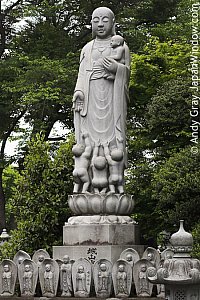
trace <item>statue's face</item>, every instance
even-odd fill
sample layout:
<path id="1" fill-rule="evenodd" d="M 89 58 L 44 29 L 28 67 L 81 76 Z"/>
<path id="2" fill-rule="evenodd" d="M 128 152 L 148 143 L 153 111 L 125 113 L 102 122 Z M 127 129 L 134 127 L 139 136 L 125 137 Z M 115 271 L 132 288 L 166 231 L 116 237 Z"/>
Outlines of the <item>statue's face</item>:
<path id="1" fill-rule="evenodd" d="M 152 253 L 148 253 L 147 258 L 147 259 L 151 261 L 152 259 L 153 261 L 153 254 Z"/>
<path id="2" fill-rule="evenodd" d="M 68 257 L 67 255 L 63 257 L 63 263 L 66 263 L 66 265 L 69 261 L 69 255 Z"/>
<path id="3" fill-rule="evenodd" d="M 38 261 L 41 262 L 44 260 L 44 256 L 40 255 L 38 258 Z"/>
<path id="4" fill-rule="evenodd" d="M 128 261 L 132 261 L 132 257 L 129 253 L 126 257 L 127 262 Z"/>
<path id="5" fill-rule="evenodd" d="M 30 271 L 30 266 L 29 265 L 25 265 L 25 270 L 26 272 Z"/>
<path id="6" fill-rule="evenodd" d="M 100 267 L 101 271 L 106 271 L 106 265 L 105 264 L 101 264 Z"/>
<path id="7" fill-rule="evenodd" d="M 119 265 L 118 271 L 119 270 L 121 272 L 125 271 L 124 270 L 124 266 L 123 265 Z"/>
<path id="8" fill-rule="evenodd" d="M 99 37 L 97 38 L 103 39 L 111 35 L 114 23 L 114 17 L 109 9 L 102 7 L 97 9 L 93 12 L 92 19 L 91 24 L 92 22 L 92 29 L 93 35 Z"/>
<path id="9" fill-rule="evenodd" d="M 81 265 L 78 269 L 78 273 L 83 273 L 84 271 L 83 265 L 82 267 Z"/>
<path id="10" fill-rule="evenodd" d="M 7 265 L 4 266 L 4 271 L 7 272 L 9 272 L 9 266 Z"/>
<path id="11" fill-rule="evenodd" d="M 48 272 L 51 270 L 51 266 L 48 264 L 45 266 L 45 270 Z"/>

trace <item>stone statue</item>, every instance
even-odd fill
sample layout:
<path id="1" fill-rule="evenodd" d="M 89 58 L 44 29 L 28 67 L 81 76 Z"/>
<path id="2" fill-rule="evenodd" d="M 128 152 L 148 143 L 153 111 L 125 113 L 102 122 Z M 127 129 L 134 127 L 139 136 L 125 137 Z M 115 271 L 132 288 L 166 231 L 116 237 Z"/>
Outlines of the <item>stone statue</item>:
<path id="1" fill-rule="evenodd" d="M 137 296 L 142 297 L 150 297 L 152 293 L 153 285 L 148 281 L 147 274 L 147 268 L 153 267 L 153 265 L 149 260 L 145 259 L 140 259 L 142 260 L 137 261 L 134 266 L 133 271 L 134 282 L 135 284 Z"/>
<path id="2" fill-rule="evenodd" d="M 126 261 L 122 259 L 119 259 L 113 266 L 112 275 L 114 288 L 115 296 L 120 298 L 124 298 L 129 296 L 130 295 L 132 280 L 132 269 L 130 264 Z"/>
<path id="3" fill-rule="evenodd" d="M 89 174 L 88 172 L 89 164 L 89 160 L 91 155 L 92 149 L 88 133 L 84 133 L 83 135 L 82 133 L 82 137 L 85 141 L 85 145 L 83 144 L 77 144 L 73 147 L 72 152 L 74 154 L 75 166 L 73 173 L 74 181 L 75 183 L 73 192 L 75 193 L 79 193 L 80 192 L 85 193 L 88 189 L 90 182 Z"/>
<path id="4" fill-rule="evenodd" d="M 106 193 L 108 185 L 107 170 L 107 162 L 105 156 L 99 155 L 100 149 L 100 144 L 96 144 L 94 149 L 91 163 L 92 171 L 92 185 L 95 193 L 97 193 L 101 192 L 102 194 L 105 193 Z"/>
<path id="5" fill-rule="evenodd" d="M 126 162 L 125 135 L 126 125 L 126 117 L 128 94 L 128 87 L 130 68 L 130 58 L 128 46 L 124 42 L 123 38 L 115 35 L 115 18 L 113 13 L 109 8 L 103 7 L 96 8 L 92 15 L 92 31 L 94 39 L 83 47 L 81 54 L 79 73 L 73 99 L 74 119 L 76 144 L 73 152 L 75 156 L 75 160 L 74 181 L 75 179 L 74 193 L 97 192 L 99 188 L 104 192 L 107 190 L 113 193 L 123 193 L 123 175 Z M 97 170 L 102 170 L 103 178 L 100 188 L 96 183 L 96 179 L 91 176 L 99 176 Z M 84 152 L 90 143 L 91 149 L 84 158 Z M 101 158 L 100 169 L 95 161 L 98 156 Z M 109 166 L 108 174 L 106 174 L 106 167 L 105 156 Z M 97 155 L 95 148 L 97 144 L 101 145 Z M 85 132 L 87 133 L 88 141 L 86 146 Z M 93 175 L 91 170 L 93 164 Z"/>
<path id="6" fill-rule="evenodd" d="M 96 294 L 97 297 L 105 298 L 109 298 L 111 294 L 112 284 L 112 263 L 106 259 L 99 259 L 94 265 L 93 272 L 93 276 Z"/>
<path id="7" fill-rule="evenodd" d="M 34 296 L 37 282 L 38 276 L 38 266 L 32 261 L 28 259 L 26 259 L 19 265 L 18 269 L 18 273 L 19 281 L 20 286 L 21 296 Z"/>
<path id="8" fill-rule="evenodd" d="M 35 252 L 33 255 L 32 259 L 38 266 L 39 267 L 44 260 L 44 259 L 49 258 L 50 258 L 50 257 L 49 253 L 45 250 L 44 249 L 40 249 L 36 251 Z"/>
<path id="9" fill-rule="evenodd" d="M 92 269 L 91 268 L 91 264 L 87 259 L 81 258 L 80 258 L 73 264 L 72 269 L 72 276 L 74 292 L 75 297 L 89 297 L 90 292 L 91 280 Z"/>
<path id="10" fill-rule="evenodd" d="M 160 256 L 159 252 L 155 249 L 151 247 L 148 247 L 143 254 L 142 258 L 149 260 L 155 268 L 159 268 L 158 267 L 160 263 Z"/>
<path id="11" fill-rule="evenodd" d="M 140 259 L 140 257 L 137 251 L 136 250 L 131 248 L 129 248 L 125 249 L 122 253 L 121 252 L 120 259 L 124 259 L 133 267 L 136 262 Z"/>
<path id="12" fill-rule="evenodd" d="M 31 260 L 31 258 L 29 254 L 22 250 L 19 250 L 15 255 L 13 259 L 13 262 L 18 266 L 22 263 L 24 259 L 28 259 Z"/>
<path id="13" fill-rule="evenodd" d="M 17 268 L 16 264 L 12 261 L 8 259 L 6 259 L 2 261 L 0 265 L 0 296 L 5 296 L 5 297 L 14 295 L 15 287 L 17 276 Z"/>
<path id="14" fill-rule="evenodd" d="M 61 296 L 70 297 L 72 296 L 72 290 L 73 292 L 72 283 L 72 263 L 71 263 L 68 255 L 65 255 L 63 258 L 63 262 L 60 268 L 60 285 L 62 293 Z"/>
<path id="15" fill-rule="evenodd" d="M 43 296 L 46 297 L 55 297 L 57 293 L 58 284 L 59 276 L 59 267 L 56 261 L 55 261 L 52 259 L 48 258 L 43 261 L 39 268 L 39 276 L 42 293 Z"/>

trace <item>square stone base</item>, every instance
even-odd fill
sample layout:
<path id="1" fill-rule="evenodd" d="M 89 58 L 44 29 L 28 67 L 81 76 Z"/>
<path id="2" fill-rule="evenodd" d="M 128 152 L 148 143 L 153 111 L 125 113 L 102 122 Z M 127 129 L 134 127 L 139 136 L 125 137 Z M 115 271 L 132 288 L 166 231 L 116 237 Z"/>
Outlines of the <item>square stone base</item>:
<path id="1" fill-rule="evenodd" d="M 54 246 L 53 249 L 53 259 L 63 259 L 64 255 L 68 255 L 71 259 L 76 260 L 80 258 L 87 258 L 90 262 L 94 264 L 97 260 L 102 259 L 102 258 L 107 259 L 113 263 L 118 260 L 122 251 L 128 248 L 134 248 L 139 254 L 141 258 L 142 255 L 144 250 L 144 246 L 140 245 L 83 245 L 85 246 L 79 245 L 75 245 L 77 246 Z"/>
<path id="2" fill-rule="evenodd" d="M 139 229 L 137 224 L 86 224 L 72 225 L 68 224 L 63 227 L 63 245 L 95 245 L 93 246 L 100 245 L 139 245 L 140 243 Z"/>

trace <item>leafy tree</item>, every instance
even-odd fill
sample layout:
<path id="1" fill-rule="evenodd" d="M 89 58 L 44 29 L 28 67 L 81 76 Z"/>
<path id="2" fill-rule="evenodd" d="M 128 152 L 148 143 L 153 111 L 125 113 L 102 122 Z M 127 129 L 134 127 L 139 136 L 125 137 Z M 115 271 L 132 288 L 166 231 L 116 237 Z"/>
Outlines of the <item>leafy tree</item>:
<path id="1" fill-rule="evenodd" d="M 9 242 L 4 245 L 1 249 L 3 257 L 12 257 L 19 249 L 23 249 L 32 255 L 35 249 L 44 248 L 51 252 L 52 245 L 58 245 L 62 243 L 62 227 L 70 214 L 67 203 L 67 198 L 72 189 L 72 159 L 71 148 L 73 141 L 72 137 L 69 138 L 67 143 L 62 143 L 56 153 L 52 157 L 51 147 L 49 143 L 44 141 L 44 136 L 40 137 L 38 133 L 35 138 L 33 138 L 29 144 L 29 150 L 24 163 L 24 169 L 17 182 L 15 192 L 12 203 L 12 211 L 16 218 L 17 228 L 11 232 L 11 238 Z"/>

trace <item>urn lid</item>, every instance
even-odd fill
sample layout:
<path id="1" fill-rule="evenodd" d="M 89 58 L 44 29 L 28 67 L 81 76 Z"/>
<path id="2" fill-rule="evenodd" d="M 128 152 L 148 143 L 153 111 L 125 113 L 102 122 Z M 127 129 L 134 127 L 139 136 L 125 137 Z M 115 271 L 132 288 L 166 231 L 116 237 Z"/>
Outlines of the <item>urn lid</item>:
<path id="1" fill-rule="evenodd" d="M 185 231 L 183 225 L 184 221 L 182 220 L 180 220 L 180 227 L 178 231 L 179 232 L 174 233 L 171 237 L 170 241 L 173 247 L 174 252 L 177 253 L 188 253 L 192 251 L 193 242 L 193 238 L 191 234 Z"/>

